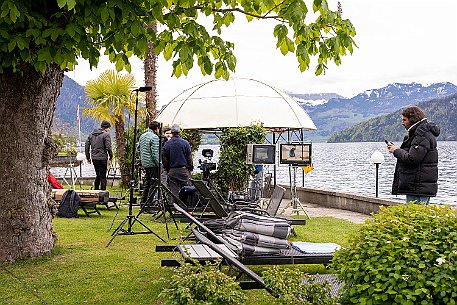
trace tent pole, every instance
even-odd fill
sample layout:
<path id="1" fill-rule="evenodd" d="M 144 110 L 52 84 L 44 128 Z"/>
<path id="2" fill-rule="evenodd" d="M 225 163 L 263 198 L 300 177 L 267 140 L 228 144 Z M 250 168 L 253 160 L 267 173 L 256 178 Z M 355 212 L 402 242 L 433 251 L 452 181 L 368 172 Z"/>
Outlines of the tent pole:
<path id="1" fill-rule="evenodd" d="M 276 187 L 276 170 L 277 172 L 276 163 L 275 161 L 274 168 L 274 187 Z M 276 144 L 275 135 L 275 131 L 273 131 L 273 144 L 277 145 Z"/>

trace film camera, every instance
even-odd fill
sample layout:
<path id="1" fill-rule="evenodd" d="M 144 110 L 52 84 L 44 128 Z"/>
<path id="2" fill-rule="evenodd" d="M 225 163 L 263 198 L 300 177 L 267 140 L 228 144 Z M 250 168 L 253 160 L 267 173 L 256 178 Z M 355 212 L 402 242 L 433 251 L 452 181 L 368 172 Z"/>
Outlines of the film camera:
<path id="1" fill-rule="evenodd" d="M 202 152 L 202 156 L 206 158 L 206 159 L 202 161 L 203 160 L 199 159 L 199 164 L 201 164 L 197 167 L 202 170 L 202 178 L 203 180 L 207 180 L 209 179 L 210 171 L 215 170 L 216 170 L 216 163 L 212 162 L 211 161 L 211 160 L 213 156 L 213 150 L 211 149 L 203 149 Z"/>

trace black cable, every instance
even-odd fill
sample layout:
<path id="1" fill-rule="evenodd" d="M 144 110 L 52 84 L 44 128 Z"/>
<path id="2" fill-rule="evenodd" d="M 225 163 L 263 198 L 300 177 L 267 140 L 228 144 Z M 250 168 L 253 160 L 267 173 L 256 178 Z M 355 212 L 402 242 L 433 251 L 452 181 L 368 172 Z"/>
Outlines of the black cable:
<path id="1" fill-rule="evenodd" d="M 23 281 L 17 276 L 12 272 L 6 268 L 3 264 L 0 264 L 1 268 L 4 270 L 14 278 L 24 287 L 32 294 L 41 301 L 42 304 L 47 304 L 45 305 L 49 304 L 41 297 Z"/>
<path id="2" fill-rule="evenodd" d="M 107 232 L 111 231 L 111 230 L 113 226 L 114 222 L 116 219 L 118 215 L 120 208 L 118 208 L 116 213 L 114 217 L 113 218 L 112 222 L 108 230 L 107 231 Z"/>

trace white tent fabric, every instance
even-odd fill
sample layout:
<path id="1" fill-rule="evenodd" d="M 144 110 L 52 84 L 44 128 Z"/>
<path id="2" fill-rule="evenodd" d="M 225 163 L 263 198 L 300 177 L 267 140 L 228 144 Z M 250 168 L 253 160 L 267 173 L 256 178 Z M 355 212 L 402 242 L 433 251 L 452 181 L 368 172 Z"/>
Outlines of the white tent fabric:
<path id="1" fill-rule="evenodd" d="M 185 90 L 164 107 L 156 119 L 166 125 L 178 124 L 185 129 L 211 129 L 246 126 L 260 122 L 267 128 L 282 128 L 316 130 L 316 126 L 304 109 L 286 93 L 274 87 L 253 79 L 232 78 L 228 81 L 222 80 L 215 80 L 200 84 Z"/>

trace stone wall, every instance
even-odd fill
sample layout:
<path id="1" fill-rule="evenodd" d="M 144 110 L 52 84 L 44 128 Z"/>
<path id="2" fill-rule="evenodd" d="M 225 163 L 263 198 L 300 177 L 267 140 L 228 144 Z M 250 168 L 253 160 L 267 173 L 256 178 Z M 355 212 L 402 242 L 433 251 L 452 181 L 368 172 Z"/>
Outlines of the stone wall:
<path id="1" fill-rule="evenodd" d="M 315 204 L 330 208 L 334 208 L 352 211 L 362 213 L 367 215 L 378 212 L 381 205 L 388 206 L 397 205 L 403 203 L 400 201 L 392 200 L 354 194 L 326 190 L 297 187 L 297 191 L 300 201 L 305 204 L 308 203 Z M 289 199 L 291 198 L 289 187 L 283 185 L 287 190 L 284 198 Z"/>

